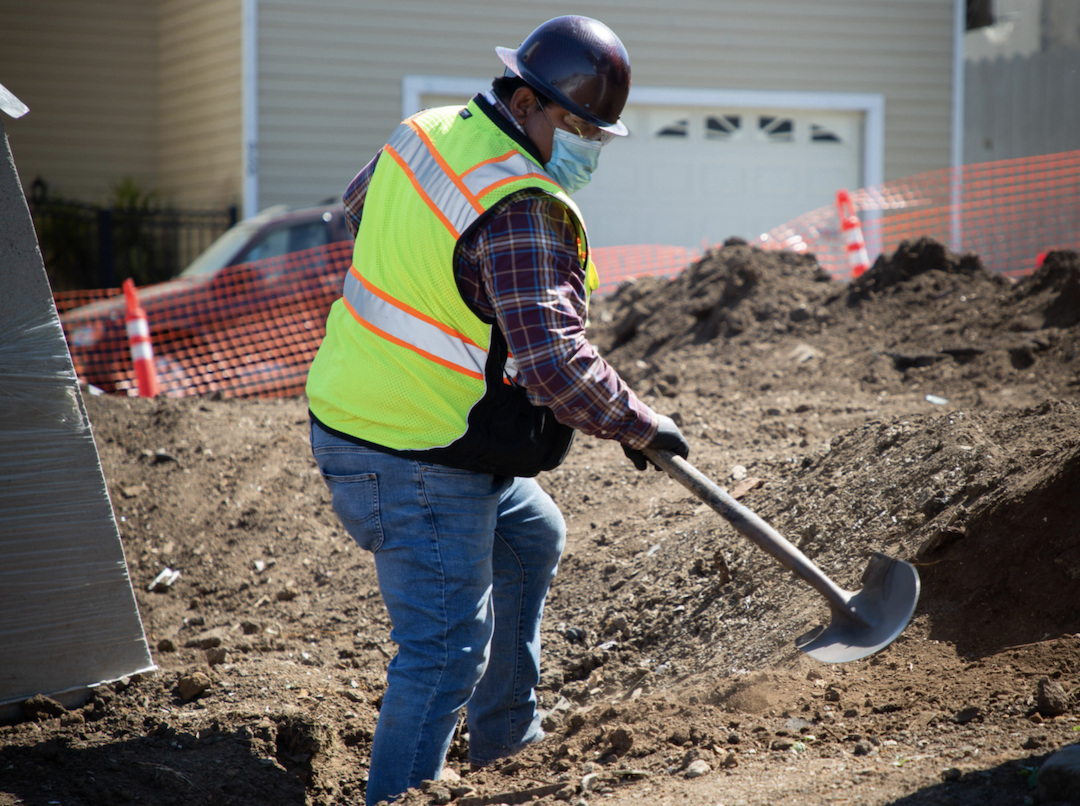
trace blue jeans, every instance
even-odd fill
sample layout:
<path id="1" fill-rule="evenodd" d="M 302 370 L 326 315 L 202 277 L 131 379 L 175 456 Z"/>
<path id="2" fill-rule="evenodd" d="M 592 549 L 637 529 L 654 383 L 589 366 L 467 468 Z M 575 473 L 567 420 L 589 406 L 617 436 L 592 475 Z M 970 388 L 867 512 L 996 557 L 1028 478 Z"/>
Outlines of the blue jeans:
<path id="1" fill-rule="evenodd" d="M 386 688 L 373 742 L 366 798 L 368 806 L 396 797 L 425 779 L 438 779 L 462 706 L 467 708 L 470 762 L 481 765 L 512 755 L 543 737 L 534 689 L 539 680 L 540 624 L 546 594 L 555 575 L 565 540 L 565 523 L 556 505 L 534 480 L 487 475 L 399 457 L 353 444 L 312 426 L 312 450 L 332 495 L 334 511 L 359 546 L 373 552 L 381 594 L 393 624 L 391 635 L 399 651 L 388 667 Z"/>

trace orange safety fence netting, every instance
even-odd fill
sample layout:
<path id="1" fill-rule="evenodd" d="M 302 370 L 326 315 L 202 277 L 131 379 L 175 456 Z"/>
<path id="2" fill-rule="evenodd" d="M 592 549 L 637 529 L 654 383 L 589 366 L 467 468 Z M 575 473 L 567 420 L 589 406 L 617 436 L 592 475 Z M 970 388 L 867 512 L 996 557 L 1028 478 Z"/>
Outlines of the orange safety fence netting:
<path id="1" fill-rule="evenodd" d="M 927 235 L 949 246 L 953 251 L 977 253 L 989 271 L 1017 276 L 1032 272 L 1048 250 L 1080 248 L 1080 150 L 1047 155 L 963 166 L 930 172 L 855 191 L 851 195 L 871 258 L 893 252 L 902 241 Z M 835 206 L 827 206 L 803 215 L 762 235 L 755 243 L 766 249 L 788 249 L 813 253 L 822 267 L 839 279 L 850 279 L 851 272 Z"/>
<path id="2" fill-rule="evenodd" d="M 139 290 L 139 302 L 147 315 L 154 348 L 154 362 L 163 395 L 174 397 L 202 395 L 281 397 L 302 394 L 309 365 L 324 335 L 327 312 L 339 295 L 351 260 L 352 243 L 342 242 L 225 269 L 210 276 L 183 277 Z M 1040 255 L 1053 248 L 1080 248 L 1080 151 L 940 170 L 855 191 L 851 194 L 871 257 L 893 251 L 902 240 L 930 235 L 958 251 L 976 251 L 990 271 L 1019 275 L 1034 270 Z M 120 288 L 57 293 L 56 303 L 79 378 L 108 393 L 138 394 L 125 327 L 125 303 Z M 761 236 L 753 243 L 765 249 L 788 249 L 815 254 L 820 264 L 837 278 L 847 279 L 851 272 L 835 206 L 809 212 Z M 636 245 L 598 248 L 592 251 L 601 277 L 600 294 L 610 292 L 627 279 L 640 276 L 673 277 L 702 255 L 697 249 L 676 246 Z"/>
<path id="3" fill-rule="evenodd" d="M 215 393 L 229 397 L 281 397 L 302 394 L 309 366 L 325 333 L 325 321 L 331 305 L 341 294 L 343 280 L 351 261 L 352 243 L 342 242 L 226 268 L 214 274 L 179 278 L 138 290 L 139 306 L 145 311 L 152 338 L 155 367 L 163 396 L 177 397 Z M 120 289 L 102 290 L 57 293 L 56 302 L 76 371 L 82 380 L 108 393 L 138 394 L 126 331 L 126 305 Z"/>

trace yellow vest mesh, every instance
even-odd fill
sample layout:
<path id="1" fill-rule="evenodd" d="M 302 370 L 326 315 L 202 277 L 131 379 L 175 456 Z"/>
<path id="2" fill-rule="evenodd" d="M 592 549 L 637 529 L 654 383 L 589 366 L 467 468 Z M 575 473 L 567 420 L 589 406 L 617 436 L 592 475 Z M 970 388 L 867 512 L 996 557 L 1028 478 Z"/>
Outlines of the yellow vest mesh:
<path id="1" fill-rule="evenodd" d="M 339 298 L 328 316 L 326 336 L 310 369 L 306 390 L 313 415 L 331 429 L 396 450 L 425 450 L 448 445 L 465 434 L 469 410 L 485 395 L 485 379 L 463 374 L 375 334 L 359 323 Z M 454 250 L 461 233 L 451 232 L 388 148 L 381 154 L 367 193 L 352 263 L 368 281 L 399 302 L 464 335 L 486 351 L 490 345 L 491 327 L 473 314 L 461 298 L 454 279 Z M 472 116 L 462 118 L 460 106 L 425 111 L 412 119 L 431 141 L 451 172 L 461 175 L 482 162 L 515 150 L 532 160 L 472 102 L 467 108 Z M 484 211 L 511 193 L 533 187 L 552 194 L 569 209 L 580 233 L 582 262 L 587 268 L 587 285 L 590 292 L 599 284 L 589 257 L 580 213 L 568 196 L 549 180 L 529 175 L 497 187 L 477 200 Z"/>

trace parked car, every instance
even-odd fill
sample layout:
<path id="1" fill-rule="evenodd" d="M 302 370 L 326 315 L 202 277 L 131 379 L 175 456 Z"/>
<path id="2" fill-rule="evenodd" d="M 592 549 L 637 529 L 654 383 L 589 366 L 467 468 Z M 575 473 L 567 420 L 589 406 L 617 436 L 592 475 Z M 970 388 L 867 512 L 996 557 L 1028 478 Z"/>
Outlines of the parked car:
<path id="1" fill-rule="evenodd" d="M 174 397 L 218 392 L 226 396 L 293 395 L 301 393 L 309 364 L 324 333 L 326 314 L 340 292 L 351 259 L 352 241 L 345 224 L 341 202 L 300 209 L 271 208 L 230 228 L 173 280 L 138 289 L 139 304 L 147 313 L 161 393 Z M 60 316 L 79 378 L 106 393 L 137 394 L 125 325 L 125 300 L 121 294 L 67 311 Z"/>

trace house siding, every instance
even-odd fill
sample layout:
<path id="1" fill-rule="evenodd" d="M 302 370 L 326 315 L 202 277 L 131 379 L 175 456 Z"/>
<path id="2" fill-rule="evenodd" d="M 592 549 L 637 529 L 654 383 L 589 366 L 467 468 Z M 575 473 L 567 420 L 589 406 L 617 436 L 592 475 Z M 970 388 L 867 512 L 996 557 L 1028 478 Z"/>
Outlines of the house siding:
<path id="1" fill-rule="evenodd" d="M 401 116 L 401 82 L 404 75 L 493 76 L 501 72 L 494 45 L 515 46 L 539 23 L 558 14 L 581 13 L 601 19 L 619 34 L 631 56 L 635 86 L 861 92 L 885 95 L 885 180 L 949 165 L 952 83 L 952 3 L 941 0 L 829 0 L 810 4 L 800 1 L 672 0 L 661 10 L 646 1 L 583 0 L 575 4 L 510 0 L 497 5 L 471 0 L 448 4 L 431 0 L 383 0 L 359 3 L 342 0 L 310 0 L 302 7 L 286 0 L 260 0 L 260 203 L 309 203 L 339 192 L 384 143 Z"/>
<path id="2" fill-rule="evenodd" d="M 184 207 L 218 208 L 239 203 L 243 171 L 241 85 L 241 0 L 161 0 L 157 27 L 160 45 L 158 89 L 160 108 L 156 137 L 160 150 L 160 173 L 162 193 L 174 204 Z"/>
<path id="3" fill-rule="evenodd" d="M 107 200 L 114 184 L 131 177 L 143 191 L 158 185 L 156 122 L 157 107 L 156 6 L 141 0 L 0 0 L 0 82 L 30 108 L 28 115 L 4 123 L 24 188 L 28 193 L 35 178 L 42 177 L 52 196 L 95 202 Z"/>

